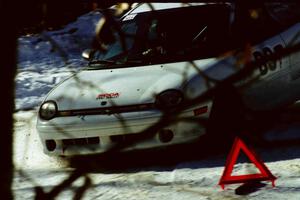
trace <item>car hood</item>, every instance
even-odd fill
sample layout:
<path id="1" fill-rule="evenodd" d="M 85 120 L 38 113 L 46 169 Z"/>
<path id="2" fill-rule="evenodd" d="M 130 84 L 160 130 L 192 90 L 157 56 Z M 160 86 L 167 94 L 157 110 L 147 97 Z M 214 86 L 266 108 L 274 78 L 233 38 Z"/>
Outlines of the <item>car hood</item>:
<path id="1" fill-rule="evenodd" d="M 56 101 L 59 110 L 86 109 L 93 108 L 117 106 L 132 105 L 152 103 L 155 101 L 155 96 L 161 92 L 168 89 L 176 89 L 183 90 L 184 86 L 196 75 L 199 73 L 199 69 L 204 70 L 216 62 L 216 59 L 204 59 L 196 62 L 198 69 L 188 62 L 183 62 L 135 67 L 94 70 L 83 70 L 61 83 L 50 92 L 45 100 L 52 100 Z"/>

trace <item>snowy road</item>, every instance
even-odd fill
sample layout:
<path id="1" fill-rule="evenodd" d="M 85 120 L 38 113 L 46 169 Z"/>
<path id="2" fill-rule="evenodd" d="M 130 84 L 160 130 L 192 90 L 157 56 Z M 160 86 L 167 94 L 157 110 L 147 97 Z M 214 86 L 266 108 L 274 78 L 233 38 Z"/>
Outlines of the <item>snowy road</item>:
<path id="1" fill-rule="evenodd" d="M 256 191 L 244 196 L 236 195 L 235 191 L 241 184 L 228 185 L 224 191 L 217 185 L 223 171 L 226 155 L 224 154 L 213 155 L 209 158 L 178 161 L 172 165 L 165 166 L 157 164 L 153 160 L 152 165 L 114 171 L 106 170 L 87 174 L 93 182 L 85 194 L 83 199 L 126 199 L 130 200 L 147 199 L 176 200 L 187 199 L 191 200 L 196 199 L 239 199 L 242 197 L 245 199 L 271 199 L 269 200 L 299 199 L 300 195 L 300 146 L 294 147 L 283 147 L 276 149 L 259 150 L 259 153 L 268 167 L 277 178 L 276 187 L 273 188 L 270 182 L 263 182 L 265 185 Z M 16 168 L 13 187 L 16 199 L 35 199 L 34 186 L 41 186 L 47 191 L 63 181 L 74 169 L 69 167 L 66 161 L 44 155 L 35 128 L 36 114 L 32 111 L 20 112 L 15 114 L 15 123 L 14 160 Z M 79 178 L 70 188 L 59 195 L 57 199 L 72 199 L 74 190 L 82 185 L 84 178 Z M 252 164 L 246 163 L 239 163 L 235 165 L 233 174 L 243 174 L 254 170 Z M 206 150 L 199 148 L 200 152 Z M 170 155 L 170 160 L 175 155 Z M 288 130 L 281 130 L 283 133 Z"/>

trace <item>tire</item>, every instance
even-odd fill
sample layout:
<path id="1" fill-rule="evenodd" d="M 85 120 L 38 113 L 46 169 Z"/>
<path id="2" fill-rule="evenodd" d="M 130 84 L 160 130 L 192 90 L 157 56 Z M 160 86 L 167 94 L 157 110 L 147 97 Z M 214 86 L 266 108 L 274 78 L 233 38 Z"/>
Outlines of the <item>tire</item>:
<path id="1" fill-rule="evenodd" d="M 240 95 L 232 85 L 224 85 L 218 90 L 213 100 L 212 110 L 210 114 L 207 132 L 210 138 L 214 140 L 219 146 L 227 147 L 232 145 L 233 141 L 236 136 L 243 137 L 241 133 L 245 131 L 245 112 L 246 110 L 244 104 Z"/>

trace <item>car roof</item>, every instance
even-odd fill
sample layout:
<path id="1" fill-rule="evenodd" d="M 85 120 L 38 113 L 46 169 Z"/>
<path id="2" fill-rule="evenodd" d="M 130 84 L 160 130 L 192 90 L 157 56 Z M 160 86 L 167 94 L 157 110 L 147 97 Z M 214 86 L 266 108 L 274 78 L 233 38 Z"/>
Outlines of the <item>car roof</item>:
<path id="1" fill-rule="evenodd" d="M 178 8 L 195 6 L 199 6 L 212 5 L 210 4 L 214 5 L 217 3 L 205 3 L 201 2 L 203 3 L 141 3 L 137 5 L 132 9 L 126 13 L 123 17 L 127 16 L 127 15 L 143 13 L 144 12 L 149 12 L 153 10 L 151 9 L 158 10 L 162 10 Z"/>

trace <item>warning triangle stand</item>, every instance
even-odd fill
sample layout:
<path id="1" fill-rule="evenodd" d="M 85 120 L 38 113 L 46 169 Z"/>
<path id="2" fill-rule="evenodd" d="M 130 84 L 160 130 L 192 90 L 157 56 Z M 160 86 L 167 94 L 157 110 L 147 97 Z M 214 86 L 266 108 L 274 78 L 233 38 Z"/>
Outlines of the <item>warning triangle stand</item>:
<path id="1" fill-rule="evenodd" d="M 275 182 L 276 178 L 259 158 L 255 153 L 254 151 L 248 148 L 245 144 L 240 138 L 236 137 L 233 145 L 228 157 L 226 161 L 226 165 L 221 178 L 219 182 L 219 184 L 222 188 L 223 189 L 225 188 L 224 184 L 244 183 L 258 181 L 271 181 L 273 187 L 275 186 Z M 239 175 L 232 176 L 231 174 L 235 163 L 236 163 L 240 150 L 243 150 L 247 157 L 252 161 L 255 166 L 259 169 L 260 173 L 255 174 Z"/>

